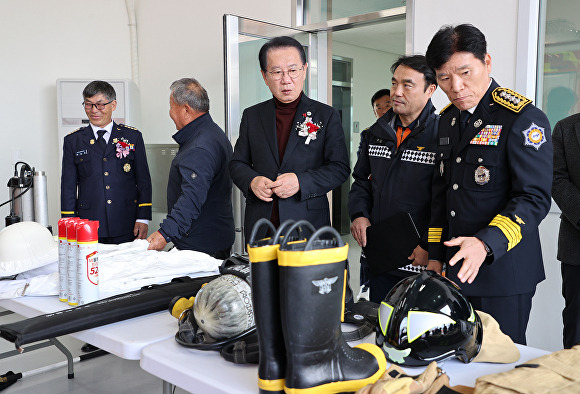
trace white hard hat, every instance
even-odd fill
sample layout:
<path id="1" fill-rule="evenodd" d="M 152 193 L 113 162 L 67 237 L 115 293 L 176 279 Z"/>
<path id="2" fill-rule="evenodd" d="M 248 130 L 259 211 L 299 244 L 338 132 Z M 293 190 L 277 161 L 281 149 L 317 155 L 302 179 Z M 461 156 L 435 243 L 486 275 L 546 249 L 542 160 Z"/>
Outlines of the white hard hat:
<path id="1" fill-rule="evenodd" d="M 13 224 L 0 231 L 0 277 L 10 276 L 42 266 L 58 260 L 58 245 L 49 230 L 37 222 L 28 221 Z"/>

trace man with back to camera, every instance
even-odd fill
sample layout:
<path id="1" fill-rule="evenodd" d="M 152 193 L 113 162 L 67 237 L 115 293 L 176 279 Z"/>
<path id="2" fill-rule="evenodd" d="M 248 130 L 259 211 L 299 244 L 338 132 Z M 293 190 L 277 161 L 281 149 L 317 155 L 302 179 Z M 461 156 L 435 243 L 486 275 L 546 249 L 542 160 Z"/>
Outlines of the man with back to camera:
<path id="1" fill-rule="evenodd" d="M 526 344 L 525 334 L 536 286 L 545 278 L 541 250 L 538 227 L 551 205 L 552 165 L 552 146 L 549 122 L 543 112 L 531 104 L 528 98 L 501 86 L 490 77 L 491 57 L 487 52 L 485 36 L 480 30 L 468 23 L 456 26 L 444 26 L 436 33 L 428 47 L 426 57 L 430 67 L 435 70 L 438 84 L 452 102 L 441 113 L 435 177 L 433 181 L 432 213 L 429 231 L 429 268 L 442 272 L 443 263 L 448 262 L 447 276 L 459 285 L 475 309 L 489 313 L 497 320 L 502 331 L 511 337 L 515 343 Z"/>
<path id="2" fill-rule="evenodd" d="M 61 183 L 61 217 L 78 217 L 99 221 L 99 243 L 117 244 L 147 237 L 148 222 L 151 218 L 151 182 L 142 135 L 137 129 L 112 121 L 112 114 L 117 105 L 115 89 L 108 83 L 103 81 L 92 81 L 83 90 L 83 105 L 90 124 L 71 133 L 64 138 Z"/>
<path id="3" fill-rule="evenodd" d="M 552 197 L 562 211 L 558 239 L 557 259 L 561 262 L 562 292 L 565 302 L 565 306 L 562 313 L 563 321 L 563 342 L 564 348 L 570 348 L 580 343 L 580 292 L 578 286 L 580 282 L 580 155 L 580 114 L 576 114 L 558 121 L 554 127 L 553 138 L 553 146 L 554 152 L 553 159 L 554 167 L 552 191 Z"/>
<path id="4" fill-rule="evenodd" d="M 367 137 L 361 142 L 362 146 L 361 153 L 353 171 L 354 182 L 349 195 L 349 212 L 351 219 L 351 233 L 361 247 L 367 247 L 367 227 L 392 219 L 397 213 L 410 213 L 420 234 L 425 240 L 419 242 L 408 258 L 415 265 L 425 266 L 427 262 L 427 248 L 426 237 L 430 208 L 431 186 L 434 170 L 435 152 L 437 145 L 437 116 L 430 98 L 437 87 L 434 73 L 428 66 L 423 55 L 401 56 L 390 68 L 393 73 L 391 93 L 392 110 L 379 118 L 376 123 L 367 130 Z M 379 304 L 393 286 L 404 277 L 411 275 L 413 270 L 392 270 L 369 260 L 370 278 L 370 300 Z M 408 261 L 394 262 L 400 266 L 405 265 Z M 386 261 L 390 257 L 385 255 Z"/>
<path id="5" fill-rule="evenodd" d="M 228 258 L 234 239 L 234 227 L 231 197 L 232 183 L 228 171 L 228 166 L 232 153 L 231 145 L 222 129 L 213 121 L 209 113 L 209 98 L 206 90 L 194 78 L 184 78 L 171 83 L 170 108 L 169 114 L 178 131 L 172 137 L 179 145 L 179 151 L 172 161 L 168 181 L 167 194 L 168 214 L 161 224 L 159 230 L 149 236 L 149 249 L 161 250 L 171 241 L 178 249 L 200 251 L 219 259 Z"/>
<path id="6" fill-rule="evenodd" d="M 236 142 L 230 168 L 233 181 L 246 197 L 245 222 L 245 235 L 248 240 L 255 222 L 261 218 L 267 218 L 276 226 L 288 219 L 306 219 L 316 228 L 330 224 L 329 204 L 326 193 L 340 186 L 347 178 L 350 171 L 344 135 L 339 114 L 332 107 L 308 98 L 302 91 L 308 66 L 302 45 L 292 37 L 275 37 L 263 45 L 259 53 L 260 68 L 264 81 L 272 93 L 273 98 L 248 108 L 244 112 L 241 120 L 239 137 Z M 265 227 L 262 234 L 257 234 L 258 239 L 265 235 Z"/>

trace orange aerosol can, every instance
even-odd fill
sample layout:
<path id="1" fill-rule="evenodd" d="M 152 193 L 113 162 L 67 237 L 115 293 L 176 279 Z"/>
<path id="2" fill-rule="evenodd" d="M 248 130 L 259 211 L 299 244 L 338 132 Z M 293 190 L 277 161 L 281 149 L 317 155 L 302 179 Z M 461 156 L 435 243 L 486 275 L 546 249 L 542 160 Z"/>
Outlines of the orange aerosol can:
<path id="1" fill-rule="evenodd" d="M 98 252 L 98 235 L 99 221 L 86 221 L 77 226 L 77 247 L 78 251 L 77 264 L 78 305 L 82 305 L 99 300 L 99 289 Z"/>

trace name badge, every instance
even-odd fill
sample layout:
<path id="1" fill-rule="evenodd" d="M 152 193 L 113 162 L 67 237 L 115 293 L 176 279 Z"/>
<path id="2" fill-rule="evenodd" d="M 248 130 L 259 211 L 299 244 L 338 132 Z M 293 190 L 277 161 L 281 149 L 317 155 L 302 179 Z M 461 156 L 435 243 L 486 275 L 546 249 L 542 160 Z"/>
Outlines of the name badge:
<path id="1" fill-rule="evenodd" d="M 77 151 L 75 154 L 76 157 L 88 154 L 88 152 L 85 148 L 84 150 Z"/>

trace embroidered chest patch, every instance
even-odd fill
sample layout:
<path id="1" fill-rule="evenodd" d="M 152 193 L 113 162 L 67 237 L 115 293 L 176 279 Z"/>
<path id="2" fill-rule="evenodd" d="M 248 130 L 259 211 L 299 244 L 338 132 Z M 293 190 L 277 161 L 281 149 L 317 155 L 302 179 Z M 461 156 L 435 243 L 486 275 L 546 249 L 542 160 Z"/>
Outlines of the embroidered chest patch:
<path id="1" fill-rule="evenodd" d="M 532 123 L 528 129 L 522 131 L 524 138 L 524 146 L 530 146 L 538 150 L 542 144 L 546 142 L 545 129 L 539 126 L 534 123 Z"/>
<path id="2" fill-rule="evenodd" d="M 385 158 L 390 159 L 392 154 L 390 150 L 387 146 L 381 145 L 369 145 L 368 150 L 368 155 L 374 157 L 381 157 Z"/>
<path id="3" fill-rule="evenodd" d="M 423 151 L 413 150 L 404 150 L 402 153 L 401 160 L 404 161 L 413 162 L 422 164 L 433 165 L 435 164 L 435 157 L 436 153 L 434 152 Z"/>
<path id="4" fill-rule="evenodd" d="M 478 133 L 470 142 L 470 144 L 480 145 L 497 146 L 500 136 L 502 128 L 502 125 L 487 125 L 480 131 Z"/>

